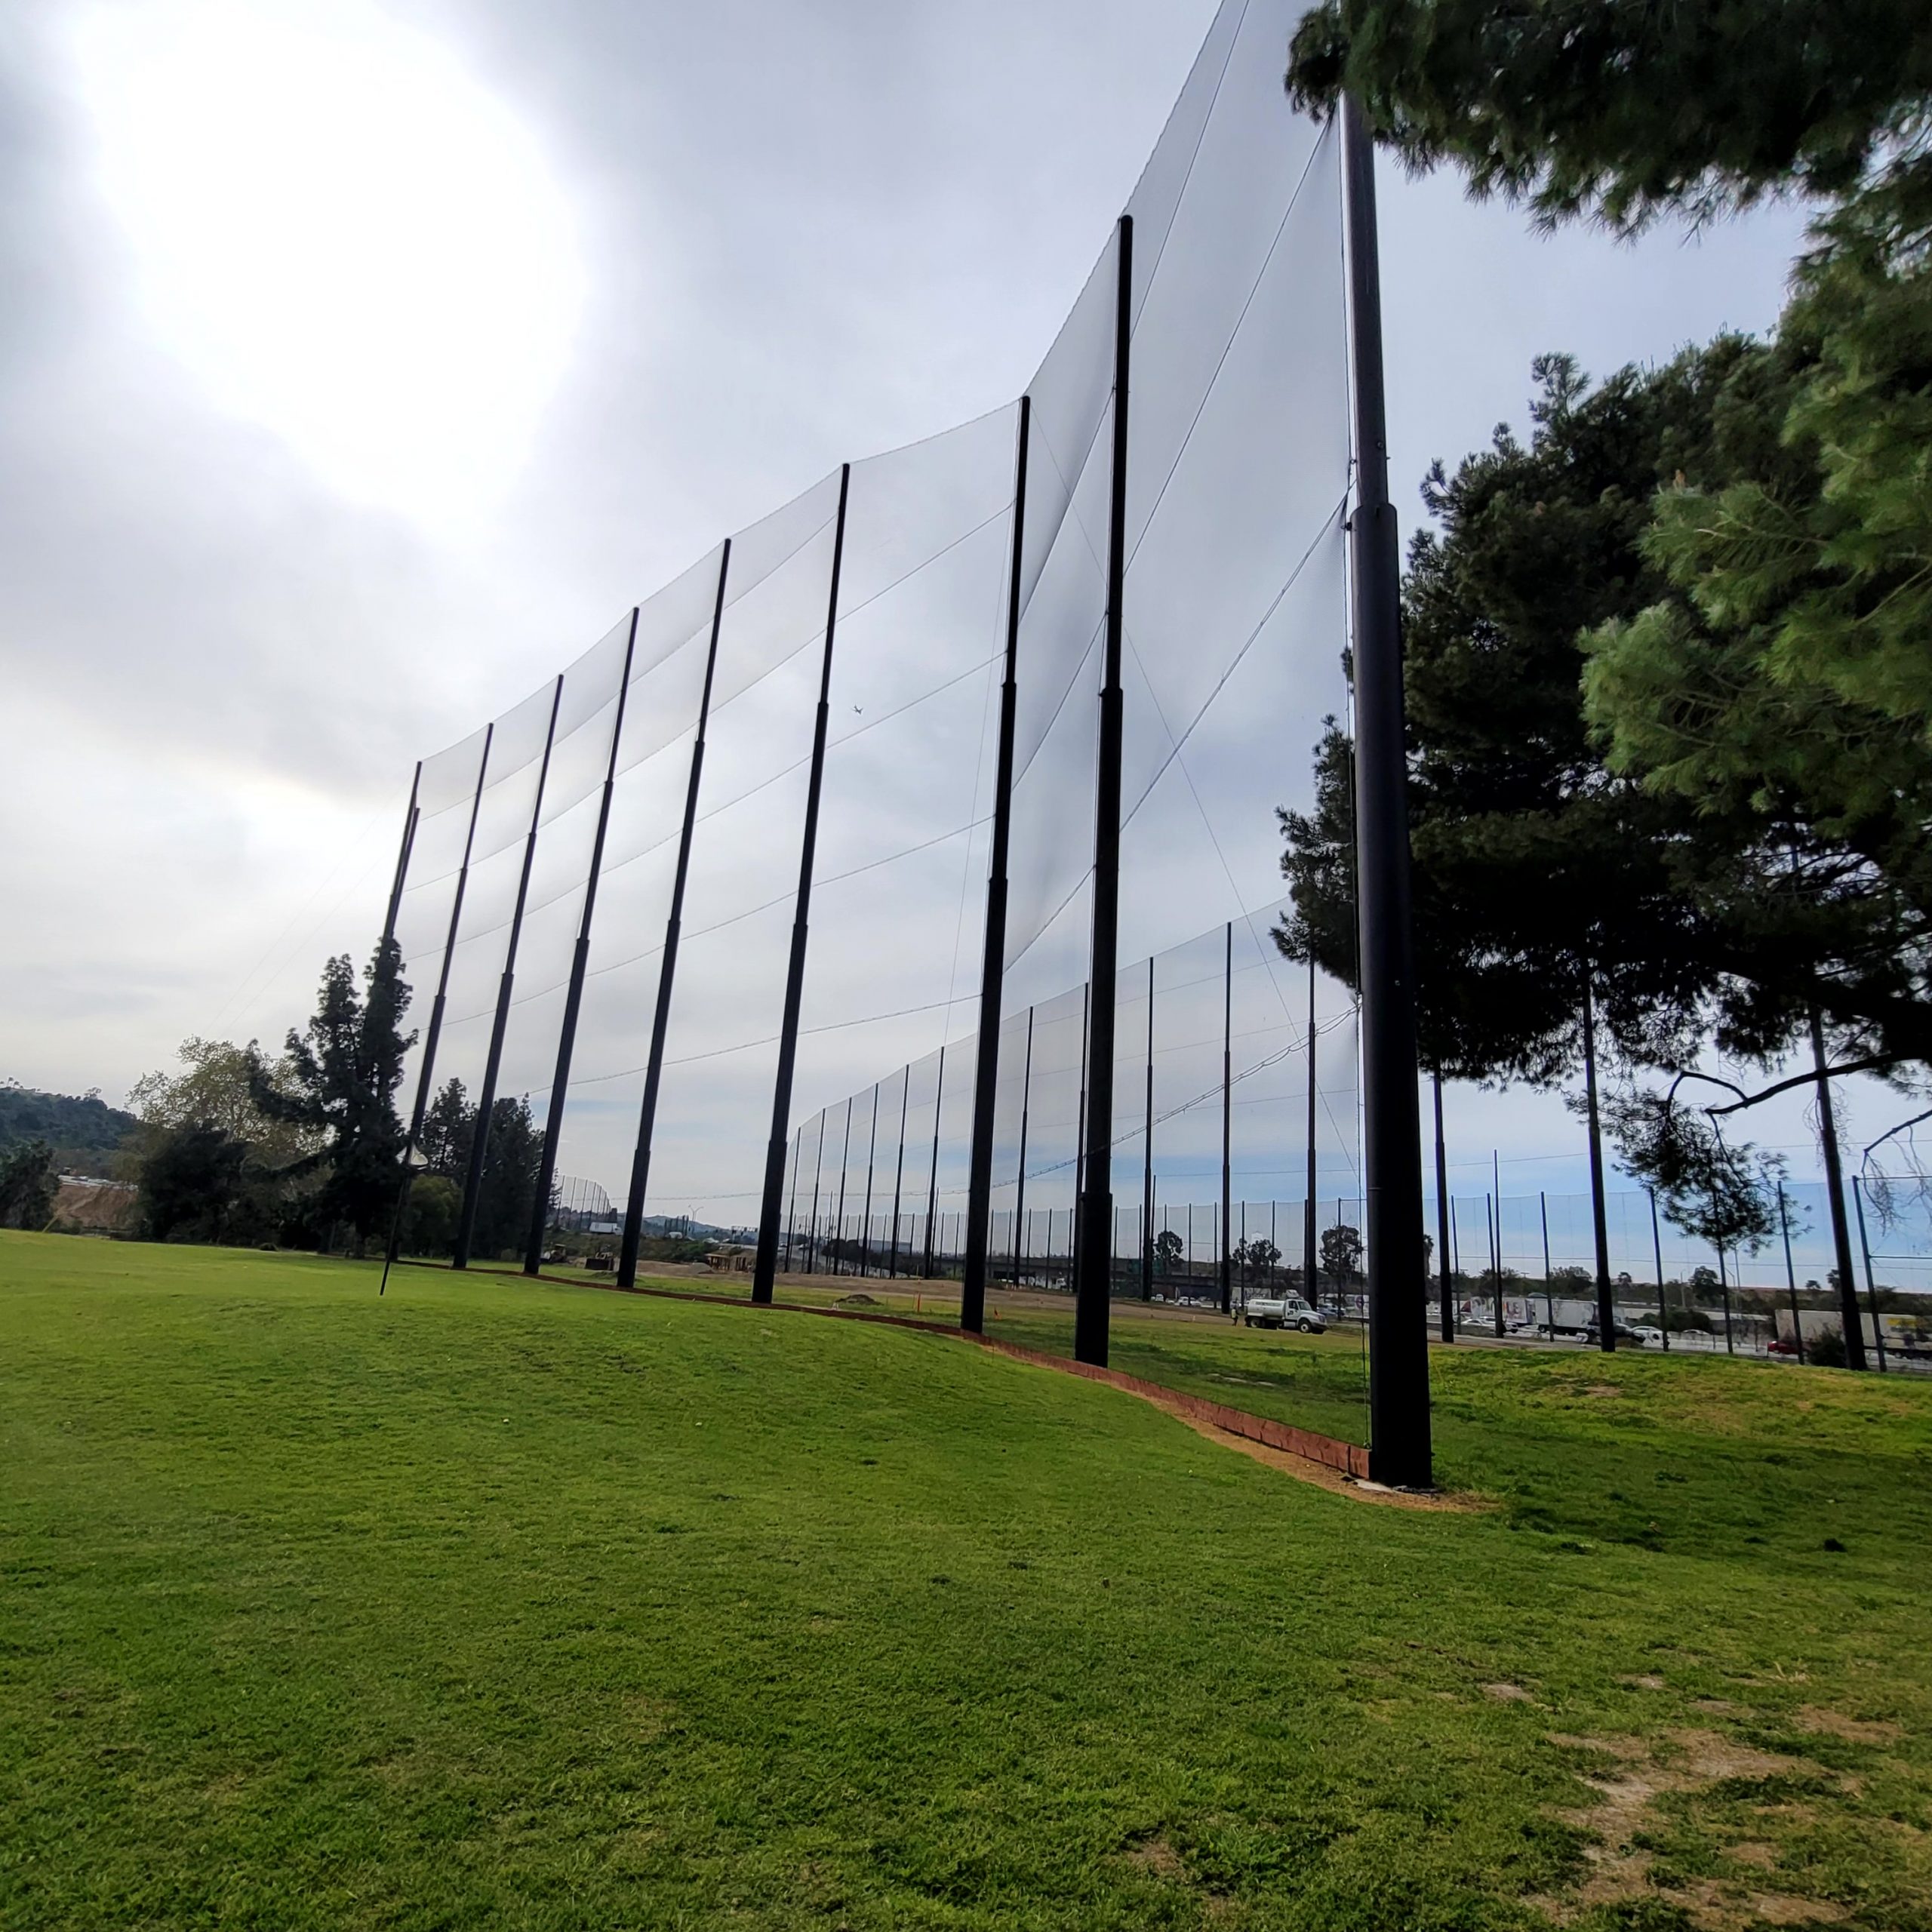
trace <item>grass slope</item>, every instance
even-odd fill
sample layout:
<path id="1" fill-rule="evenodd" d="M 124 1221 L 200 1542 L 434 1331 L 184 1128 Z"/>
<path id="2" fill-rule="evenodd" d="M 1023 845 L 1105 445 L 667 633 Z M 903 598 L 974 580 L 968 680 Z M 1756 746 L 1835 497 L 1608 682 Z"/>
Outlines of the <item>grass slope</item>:
<path id="1" fill-rule="evenodd" d="M 1132 1398 L 917 1333 L 545 1286 L 409 1272 L 378 1303 L 369 1269 L 301 1259 L 0 1235 L 0 1925 L 155 1927 L 1457 1927 L 1740 1925 L 1809 1912 L 1874 1929 L 1932 1924 L 1932 1663 L 1925 1641 L 1932 1389 L 1710 1361 L 1438 1354 L 1445 1463 L 1500 1502 L 1484 1514 L 1411 1515 L 1309 1487 L 1207 1441 Z"/>

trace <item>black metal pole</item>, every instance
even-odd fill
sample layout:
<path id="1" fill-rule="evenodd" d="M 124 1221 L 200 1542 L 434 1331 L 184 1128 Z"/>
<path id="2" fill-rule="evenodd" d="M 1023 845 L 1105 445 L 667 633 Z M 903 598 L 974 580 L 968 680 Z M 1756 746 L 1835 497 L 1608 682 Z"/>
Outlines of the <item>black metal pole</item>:
<path id="1" fill-rule="evenodd" d="M 1553 1290 L 1551 1278 L 1551 1266 L 1547 1218 L 1546 1192 L 1540 1189 L 1539 1199 L 1543 1257 L 1545 1264 L 1546 1314 L 1549 1337 L 1553 1343 L 1555 1339 Z M 1654 1198 L 1653 1195 L 1653 1211 L 1654 1224 Z"/>
<path id="2" fill-rule="evenodd" d="M 1872 1268 L 1859 1177 L 1853 1176 L 1852 1192 L 1863 1260 L 1868 1302 L 1874 1328 L 1874 1337 L 1878 1371 L 1882 1374 L 1888 1372 L 1884 1331 Z"/>
<path id="3" fill-rule="evenodd" d="M 860 1245 L 860 1271 L 862 1276 L 869 1277 L 871 1268 L 870 1249 L 872 1200 L 878 1104 L 878 1083 L 875 1082 L 872 1092 L 868 1149 L 868 1169 Z"/>
<path id="4" fill-rule="evenodd" d="M 1154 1254 L 1154 1057 L 1155 981 L 1154 956 L 1150 954 L 1148 962 L 1148 983 L 1143 1136 L 1143 1198 L 1142 1214 L 1142 1299 L 1146 1302 L 1152 1300 Z"/>
<path id="5" fill-rule="evenodd" d="M 418 803 L 423 763 L 419 760 L 415 766 L 409 801 L 405 814 L 405 823 L 386 909 L 382 937 L 384 945 L 393 939 L 419 818 Z"/>
<path id="6" fill-rule="evenodd" d="M 1422 1198 L 1398 534 L 1389 488 L 1372 137 L 1356 102 L 1345 95 L 1341 106 L 1356 467 L 1356 503 L 1350 521 L 1356 758 L 1355 774 L 1371 1432 L 1371 1466 L 1377 1480 L 1395 1486 L 1427 1487 L 1432 1480 L 1422 1224 Z"/>
<path id="7" fill-rule="evenodd" d="M 1306 1192 L 1304 1213 L 1304 1271 L 1309 1302 L 1318 1309 L 1320 1303 L 1318 1255 L 1318 1171 L 1317 1158 L 1318 1072 L 1315 1007 L 1316 969 L 1312 952 L 1309 966 L 1309 998 L 1307 1040 L 1308 1081 Z"/>
<path id="8" fill-rule="evenodd" d="M 1864 1371 L 1868 1367 L 1853 1268 L 1842 1170 L 1821 1015 L 1814 1005 L 1809 1017 L 1818 1097 L 1821 1149 L 1823 1155 L 1835 1255 L 1838 1297 L 1847 1369 Z"/>
<path id="9" fill-rule="evenodd" d="M 414 768 L 404 828 L 381 936 L 380 950 L 386 953 L 393 942 L 408 870 L 420 816 L 418 808 L 422 763 L 419 759 Z M 395 1244 L 411 1180 L 408 1158 L 413 1149 L 407 1141 L 401 1160 L 398 1199 L 392 1218 L 392 1230 L 386 1245 L 384 1266 L 379 1286 L 379 1297 L 386 1294 L 386 1281 L 395 1259 Z"/>
<path id="10" fill-rule="evenodd" d="M 829 721 L 829 692 L 851 474 L 850 463 L 841 466 L 821 672 L 784 1006 L 752 1298 L 755 1303 L 769 1303 L 773 1297 L 779 1207 L 805 968 L 811 886 Z"/>
<path id="11" fill-rule="evenodd" d="M 1232 921 L 1224 929 L 1224 1019 L 1222 1109 L 1221 1186 L 1219 1220 L 1219 1282 L 1220 1312 L 1226 1315 L 1232 1312 L 1231 1238 L 1232 1206 L 1231 1180 L 1232 988 Z"/>
<path id="12" fill-rule="evenodd" d="M 1788 1300 L 1793 1324 L 1793 1346 L 1801 1365 L 1804 1359 L 1801 1315 L 1791 1244 L 1788 1204 L 1783 1180 L 1777 1183 L 1779 1217 L 1787 1274 Z"/>
<path id="13" fill-rule="evenodd" d="M 1657 1266 L 1657 1324 L 1663 1331 L 1663 1352 L 1671 1353 L 1671 1297 L 1663 1283 L 1663 1231 L 1657 1226 L 1657 1190 L 1654 1188 L 1645 1188 L 1650 1198 L 1650 1254 Z M 1549 1209 L 1543 1207 L 1543 1280 L 1549 1278 Z"/>
<path id="14" fill-rule="evenodd" d="M 488 1162 L 491 1124 L 512 998 L 517 953 L 537 840 L 543 798 L 564 683 L 561 673 L 555 680 L 538 777 L 509 928 L 482 1084 L 478 1098 L 469 1161 L 451 1266 L 459 1271 L 467 1267 Z"/>
<path id="15" fill-rule="evenodd" d="M 618 688 L 605 780 L 599 806 L 549 1097 L 537 1185 L 524 1266 L 526 1275 L 536 1276 L 540 1272 L 574 1045 L 586 974 L 592 921 L 611 804 L 639 613 L 633 608 Z"/>
<path id="16" fill-rule="evenodd" d="M 1078 1093 L 1076 1110 L 1075 1203 L 1069 1226 L 1069 1269 L 1078 1252 L 1078 1201 L 1084 1198 L 1087 1148 L 1084 1136 L 1087 1109 L 1088 1029 L 1090 1018 L 1091 984 L 1083 983 L 1081 1028 L 1081 1056 Z"/>
<path id="17" fill-rule="evenodd" d="M 802 1125 L 795 1134 L 788 1164 L 791 1175 L 791 1184 L 788 1192 L 786 1232 L 783 1245 L 783 1268 L 789 1272 L 795 1266 L 797 1195 L 801 1167 L 804 1130 Z"/>
<path id="18" fill-rule="evenodd" d="M 841 1149 L 841 1164 L 832 1247 L 832 1273 L 836 1275 L 844 1272 L 839 1247 L 844 1239 L 844 1212 L 847 1180 L 849 1168 L 852 1098 L 848 1096 Z"/>
<path id="19" fill-rule="evenodd" d="M 814 1185 L 812 1202 L 811 1235 L 808 1241 L 806 1273 L 816 1274 L 820 1252 L 820 1211 L 826 1119 L 825 1112 L 822 1109 L 818 1117 L 820 1129 L 815 1161 Z"/>
<path id="20" fill-rule="evenodd" d="M 1503 1303 L 1503 1272 L 1501 1245 L 1501 1198 L 1500 1186 L 1500 1154 L 1493 1148 L 1493 1215 L 1491 1235 L 1492 1269 L 1495 1291 L 1494 1332 L 1497 1339 L 1502 1339 L 1506 1333 Z"/>
<path id="21" fill-rule="evenodd" d="M 1075 1358 L 1089 1365 L 1105 1366 L 1108 1356 L 1112 1214 L 1112 1161 L 1118 959 L 1124 703 L 1121 679 L 1134 225 L 1131 216 L 1122 216 L 1118 223 L 1111 486 L 1104 654 L 1096 773 L 1096 827 L 1091 957 L 1082 1144 L 1084 1155 L 1075 1242 Z"/>
<path id="22" fill-rule="evenodd" d="M 410 1128 L 406 1137 L 402 1174 L 385 1256 L 385 1266 L 378 1296 L 385 1294 L 388 1275 L 398 1256 L 401 1220 L 413 1180 L 410 1164 L 422 1136 L 446 1002 L 454 947 L 459 930 L 481 798 L 486 787 L 490 754 L 494 740 L 494 723 L 487 727 L 479 758 L 478 773 L 453 897 L 451 912 L 428 1026 Z"/>
<path id="23" fill-rule="evenodd" d="M 909 1063 L 902 1072 L 902 1103 L 894 1193 L 893 1226 L 889 1263 L 889 1276 L 897 1278 L 903 1190 L 904 1153 L 909 1092 Z"/>
<path id="24" fill-rule="evenodd" d="M 1614 1312 L 1609 1268 L 1604 1170 L 1598 1093 L 1593 993 L 1590 966 L 1586 963 L 1584 977 L 1583 1011 L 1588 1140 L 1600 1350 L 1614 1353 L 1616 1346 Z"/>
<path id="25" fill-rule="evenodd" d="M 621 1287 L 634 1286 L 648 1187 L 657 1108 L 659 1100 L 681 929 L 681 914 L 700 791 L 711 701 L 731 552 L 730 539 L 723 545 L 703 685 L 655 1000 L 651 1038 L 616 1278 Z"/>
<path id="26" fill-rule="evenodd" d="M 938 1058 L 924 1254 L 923 1278 L 931 1279 L 934 1271 L 935 1244 L 937 1238 L 937 1177 L 941 1126 L 946 1048 L 943 1043 Z"/>
<path id="27" fill-rule="evenodd" d="M 1432 1073 L 1435 1171 L 1438 1201 L 1438 1275 L 1440 1300 L 1439 1326 L 1441 1339 L 1446 1343 L 1454 1343 L 1457 1338 L 1451 1275 L 1448 1220 L 1447 1181 L 1442 1084 L 1440 1072 Z"/>
<path id="28" fill-rule="evenodd" d="M 978 1023 L 965 1247 L 959 1325 L 976 1334 L 983 1329 L 990 1232 L 992 1160 L 1007 918 L 1011 801 L 1017 710 L 1017 668 L 1031 399 L 1022 395 L 1019 411 L 1004 675 L 1001 691 Z"/>
<path id="29" fill-rule="evenodd" d="M 1023 1265 L 1026 1243 L 1024 1221 L 1027 1149 L 1030 1109 L 1030 1074 L 1035 1008 L 1029 1004 L 1027 1012 L 1027 1029 L 1023 1075 L 1023 1089 L 1017 1170 L 1015 1216 L 1017 1259 L 1015 1275 L 1017 1284 Z"/>

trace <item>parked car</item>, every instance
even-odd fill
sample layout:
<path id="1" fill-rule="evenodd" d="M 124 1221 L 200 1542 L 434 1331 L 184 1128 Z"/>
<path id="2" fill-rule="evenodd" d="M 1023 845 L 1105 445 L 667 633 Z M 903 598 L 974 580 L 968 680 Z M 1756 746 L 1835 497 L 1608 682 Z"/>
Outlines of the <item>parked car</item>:
<path id="1" fill-rule="evenodd" d="M 1638 1346 L 1644 1346 L 1645 1333 L 1620 1320 L 1613 1324 L 1614 1339 L 1619 1343 L 1626 1343 Z M 1593 1320 L 1583 1331 L 1586 1342 L 1593 1345 L 1599 1343 L 1601 1331 L 1598 1324 Z"/>
<path id="2" fill-rule="evenodd" d="M 1291 1327 L 1303 1333 L 1325 1333 L 1326 1322 L 1321 1314 L 1300 1296 L 1284 1295 L 1278 1297 L 1258 1297 L 1248 1298 L 1242 1309 L 1241 1318 L 1246 1326 L 1275 1328 Z"/>

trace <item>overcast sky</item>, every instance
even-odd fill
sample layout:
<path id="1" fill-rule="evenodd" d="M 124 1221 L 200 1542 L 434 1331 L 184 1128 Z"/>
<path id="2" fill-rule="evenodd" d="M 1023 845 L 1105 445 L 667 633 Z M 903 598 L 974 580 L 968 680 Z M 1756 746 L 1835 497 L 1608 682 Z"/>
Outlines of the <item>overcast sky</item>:
<path id="1" fill-rule="evenodd" d="M 274 1039 L 306 1012 L 325 953 L 365 951 L 377 927 L 411 763 L 516 699 L 697 555 L 846 459 L 907 442 L 1006 401 L 1027 381 L 1133 183 L 1211 17 L 1210 0 L 728 1 L 701 8 L 607 0 L 14 0 L 0 16 L 0 249 L 10 295 L 0 325 L 0 641 L 8 696 L 0 780 L 0 1076 L 115 1099 L 189 1033 Z M 1453 178 L 1407 183 L 1383 167 L 1383 245 L 1395 486 L 1407 520 L 1427 461 L 1463 453 L 1523 411 L 1531 355 L 1567 348 L 1595 373 L 1775 316 L 1799 223 L 1789 211 L 1626 248 L 1586 232 L 1543 239 L 1508 208 L 1468 205 Z M 1504 1151 L 1506 1187 L 1576 1183 L 1575 1130 L 1552 1103 L 1459 1095 L 1459 1136 Z M 1762 1134 L 1810 1167 L 1797 1112 Z"/>

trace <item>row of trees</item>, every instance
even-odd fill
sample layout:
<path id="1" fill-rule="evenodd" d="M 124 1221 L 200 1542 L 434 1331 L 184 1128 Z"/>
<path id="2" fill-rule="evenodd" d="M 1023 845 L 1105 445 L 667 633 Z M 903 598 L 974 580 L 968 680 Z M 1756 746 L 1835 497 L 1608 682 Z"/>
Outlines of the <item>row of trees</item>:
<path id="1" fill-rule="evenodd" d="M 1784 315 L 1768 341 L 1730 336 L 1593 384 L 1567 355 L 1540 358 L 1527 441 L 1500 428 L 1491 448 L 1429 474 L 1423 496 L 1436 526 L 1411 543 L 1403 598 L 1422 1053 L 1438 1078 L 1595 1084 L 1600 1047 L 1623 1079 L 1604 1113 L 1628 1167 L 1655 1188 L 1674 1223 L 1724 1250 L 1759 1246 L 1776 1232 L 1777 1164 L 1725 1137 L 1724 1119 L 1792 1082 L 1751 1093 L 1697 1071 L 1702 1052 L 1760 1069 L 1810 1049 L 1815 1072 L 1873 1073 L 1920 1105 L 1932 1051 L 1932 14 L 1888 0 L 1497 10 L 1476 0 L 1327 0 L 1303 18 L 1291 54 L 1290 92 L 1324 111 L 1346 89 L 1410 167 L 1460 166 L 1476 193 L 1525 200 L 1546 224 L 1588 219 L 1628 234 L 1670 211 L 1704 219 L 1791 192 L 1819 205 Z M 1278 934 L 1284 952 L 1347 980 L 1355 956 L 1350 738 L 1332 720 L 1318 751 L 1313 809 L 1282 816 L 1293 909 Z"/>
<path id="2" fill-rule="evenodd" d="M 402 1030 L 411 998 L 395 942 L 385 940 L 358 978 L 346 955 L 331 959 L 325 968 L 317 1010 L 304 1030 L 288 1034 L 281 1057 L 270 1060 L 257 1044 L 190 1038 L 180 1048 L 179 1071 L 146 1075 L 129 1096 L 137 1124 L 123 1165 L 137 1184 L 140 1229 L 149 1239 L 343 1248 L 358 1254 L 387 1235 L 398 1205 L 406 1136 L 395 1103 L 413 1035 Z M 431 1256 L 451 1251 L 478 1123 L 461 1081 L 450 1079 L 428 1110 L 398 1233 L 403 1251 Z M 494 1102 L 472 1251 L 485 1257 L 518 1250 L 531 1224 L 541 1145 L 525 1100 Z M 0 1171 L 0 1210 L 8 1203 L 6 1173 Z"/>

